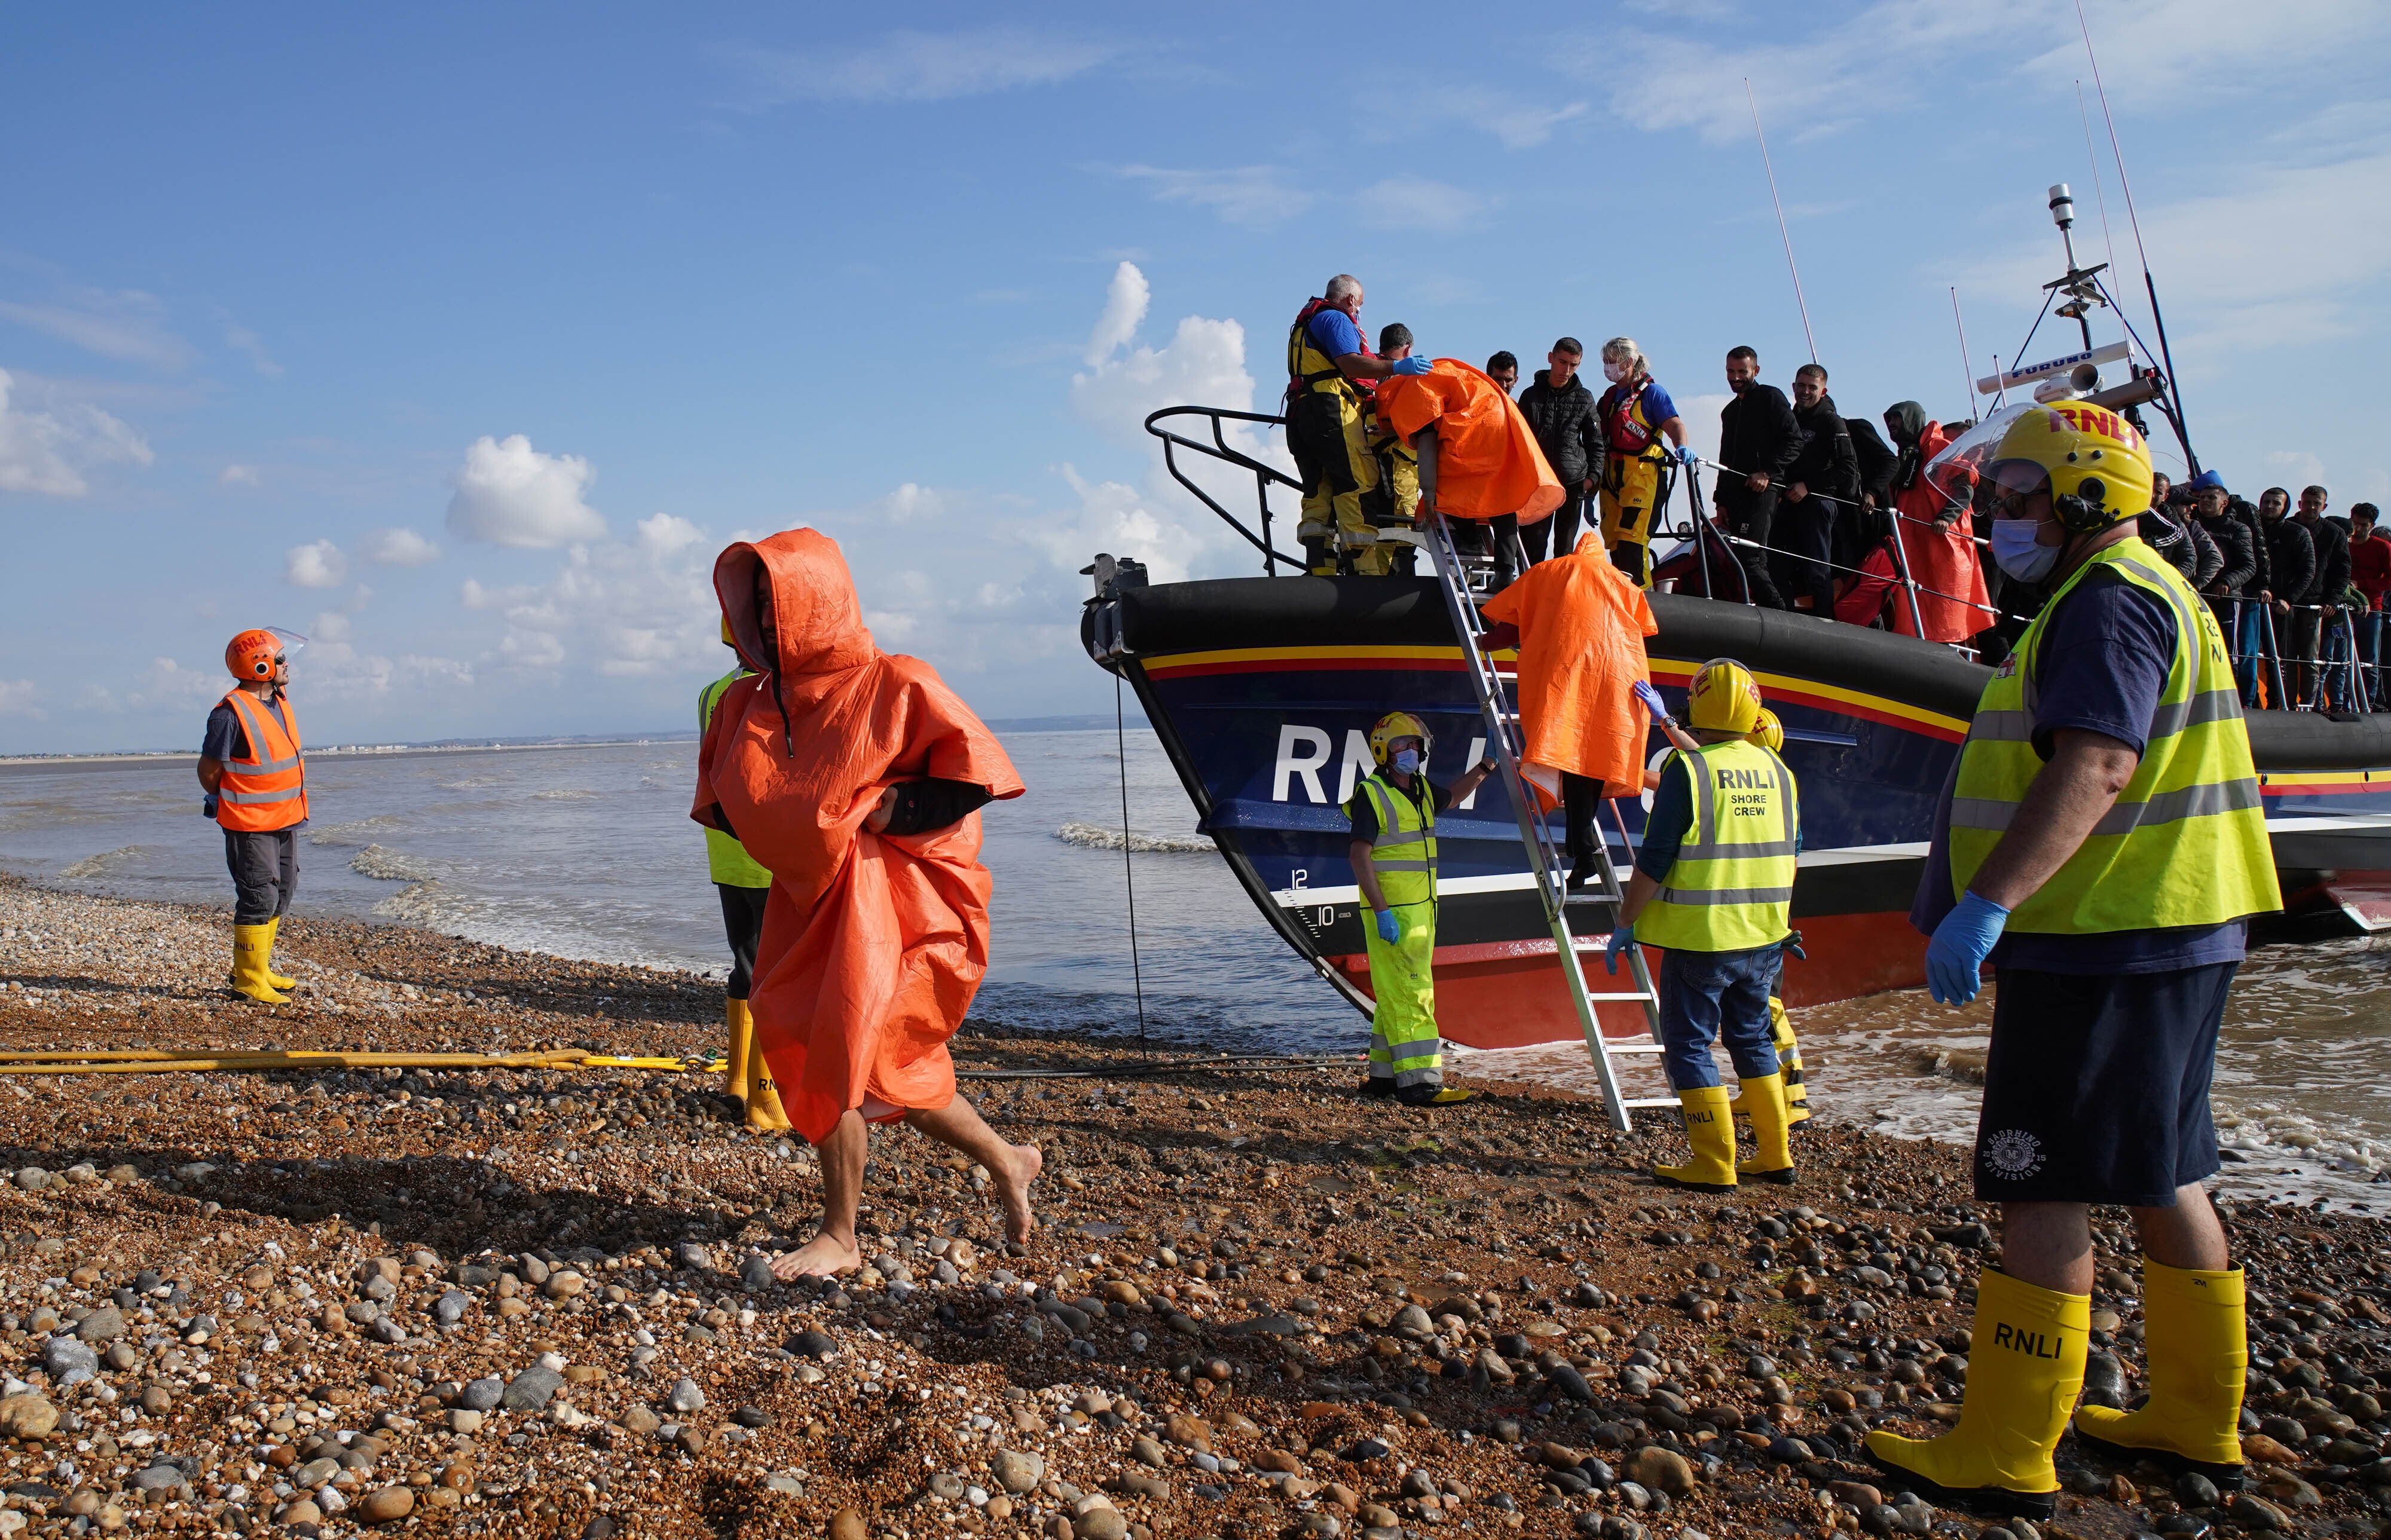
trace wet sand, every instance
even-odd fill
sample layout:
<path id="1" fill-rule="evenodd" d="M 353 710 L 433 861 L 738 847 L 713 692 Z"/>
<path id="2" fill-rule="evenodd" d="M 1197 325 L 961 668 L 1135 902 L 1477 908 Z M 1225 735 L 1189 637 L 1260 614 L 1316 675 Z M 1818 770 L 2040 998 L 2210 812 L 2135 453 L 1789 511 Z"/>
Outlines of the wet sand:
<path id="1" fill-rule="evenodd" d="M 1643 1169 L 1680 1147 L 1660 1120 L 1618 1136 L 1584 1100 L 1522 1084 L 1432 1113 L 1361 1100 L 1351 1067 L 1247 1073 L 1168 1069 L 1118 1045 L 972 1028 L 955 1045 L 967 1071 L 1074 1070 L 1082 1079 L 979 1078 L 968 1086 L 1001 1132 L 1045 1149 L 1039 1236 L 1008 1250 L 982 1174 L 905 1131 L 875 1135 L 863 1274 L 820 1289 L 772 1283 L 757 1259 L 802 1236 L 820 1187 L 808 1151 L 741 1127 L 713 1076 L 608 1070 L 0 1077 L 0 1386 L 7 1533 L 354 1534 L 362 1527 L 497 1535 L 1172 1536 L 1521 1534 L 1667 1537 L 1981 1532 L 1984 1521 L 1912 1504 L 1855 1457 L 1867 1426 L 1927 1430 L 1956 1414 L 1974 1274 L 1998 1256 L 1957 1149 L 1833 1124 L 1800 1136 L 1801 1184 L 1711 1198 L 1661 1190 Z M 292 1006 L 258 1007 L 224 992 L 227 919 L 218 912 L 0 887 L 0 1047 L 254 1046 L 697 1053 L 718 1046 L 719 987 L 694 976 L 509 953 L 412 929 L 289 920 L 278 961 L 304 982 Z M 2253 1282 L 2252 1494 L 2229 1501 L 2063 1443 L 2060 1538 L 2200 1529 L 2378 1534 L 2391 1507 L 2385 1232 L 2374 1219 L 2238 1203 L 2229 1218 Z M 2101 1216 L 2094 1393 L 2129 1401 L 2141 1374 L 2136 1263 L 2119 1214 Z"/>

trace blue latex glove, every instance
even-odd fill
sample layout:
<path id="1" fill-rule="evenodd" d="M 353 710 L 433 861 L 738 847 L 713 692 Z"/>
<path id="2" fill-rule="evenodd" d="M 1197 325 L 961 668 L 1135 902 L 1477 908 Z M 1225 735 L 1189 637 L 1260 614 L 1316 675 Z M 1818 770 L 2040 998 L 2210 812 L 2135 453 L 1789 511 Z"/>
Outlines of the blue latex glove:
<path id="1" fill-rule="evenodd" d="M 1433 365 L 1431 360 L 1415 355 L 1396 362 L 1391 366 L 1392 373 L 1399 376 L 1422 376 L 1433 372 Z"/>
<path id="2" fill-rule="evenodd" d="M 1666 718 L 1669 714 L 1664 701 L 1655 687 L 1648 680 L 1635 680 L 1632 687 L 1637 699 L 1644 703 L 1655 720 Z"/>
<path id="3" fill-rule="evenodd" d="M 1930 993 L 1938 1003 L 1954 1006 L 1971 1003 L 1982 990 L 1980 968 L 2001 935 L 2010 911 L 1971 892 L 1964 893 L 1957 905 L 1936 928 L 1930 942 L 1926 960 Z"/>
<path id="4" fill-rule="evenodd" d="M 1382 909 L 1375 912 L 1375 922 L 1376 932 L 1380 939 L 1389 945 L 1400 944 L 1401 934 L 1399 924 L 1390 910 Z"/>
<path id="5" fill-rule="evenodd" d="M 1695 448 L 1689 444 L 1676 446 L 1676 455 L 1681 463 L 1688 468 L 1699 467 L 1700 457 Z"/>
<path id="6" fill-rule="evenodd" d="M 1616 976 L 1621 954 L 1635 941 L 1633 924 L 1615 924 L 1605 951 L 1606 973 Z"/>

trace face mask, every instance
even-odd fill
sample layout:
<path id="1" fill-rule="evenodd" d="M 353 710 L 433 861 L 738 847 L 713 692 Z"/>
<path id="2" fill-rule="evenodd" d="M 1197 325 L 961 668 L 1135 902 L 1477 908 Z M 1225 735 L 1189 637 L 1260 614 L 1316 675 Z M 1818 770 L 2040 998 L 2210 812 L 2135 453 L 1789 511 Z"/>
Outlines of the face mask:
<path id="1" fill-rule="evenodd" d="M 1392 766 L 1399 774 L 1415 774 L 1420 768 L 1420 754 L 1416 750 L 1405 749 L 1396 751 L 1392 757 Z"/>
<path id="2" fill-rule="evenodd" d="M 1603 365 L 1603 372 L 1607 380 L 1615 384 L 1622 381 L 1627 377 L 1625 366 L 1614 362 L 1605 361 Z"/>
<path id="3" fill-rule="evenodd" d="M 2042 522 L 2035 520 L 1994 520 L 1991 526 L 1991 543 L 1995 561 L 2003 572 L 2023 583 L 2037 583 L 2052 570 L 2061 555 L 2061 547 L 2038 545 Z"/>

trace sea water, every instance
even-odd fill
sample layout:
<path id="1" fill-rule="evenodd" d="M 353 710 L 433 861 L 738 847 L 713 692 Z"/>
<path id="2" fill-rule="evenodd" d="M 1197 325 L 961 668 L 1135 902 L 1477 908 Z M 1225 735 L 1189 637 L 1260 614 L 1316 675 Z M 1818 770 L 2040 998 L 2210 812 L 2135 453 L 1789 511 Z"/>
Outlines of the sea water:
<path id="1" fill-rule="evenodd" d="M 1252 1052 L 1359 1051 L 1367 1027 L 1265 924 L 1196 823 L 1176 773 L 1148 731 L 1007 734 L 1027 794 L 984 810 L 985 860 L 995 875 L 991 967 L 974 1014 L 1012 1027 L 1106 1033 L 1164 1045 Z M 666 740 L 560 747 L 315 753 L 308 764 L 312 818 L 301 836 L 300 912 L 405 922 L 484 942 L 594 960 L 724 972 L 720 910 L 690 809 L 696 744 Z M 2214 1097 L 2229 1189 L 2355 1208 L 2390 1205 L 2391 1110 L 2391 938 L 2260 948 L 2242 970 L 2222 1037 Z M 220 831 L 205 817 L 187 757 L 0 764 L 0 869 L 76 891 L 228 905 Z M 1955 1012 L 1908 990 L 1796 1013 L 1819 1114 L 1905 1136 L 1966 1141 L 1974 1126 L 1989 1001 Z M 1594 1080 L 1582 1044 L 1458 1056 L 1461 1069 L 1591 1089 Z"/>

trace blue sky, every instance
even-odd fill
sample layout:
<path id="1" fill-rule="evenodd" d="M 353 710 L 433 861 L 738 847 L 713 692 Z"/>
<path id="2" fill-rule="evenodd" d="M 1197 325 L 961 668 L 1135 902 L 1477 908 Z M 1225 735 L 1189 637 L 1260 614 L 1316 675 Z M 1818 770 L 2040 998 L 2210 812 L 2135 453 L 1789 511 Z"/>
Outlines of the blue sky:
<path id="1" fill-rule="evenodd" d="M 1076 647 L 1079 568 L 1099 548 L 1144 556 L 1170 576 L 1248 571 L 1245 549 L 1161 476 L 1136 423 L 1169 401 L 1268 407 L 1293 310 L 1336 270 L 1364 277 L 1369 327 L 1403 319 L 1433 353 L 1540 357 L 1556 334 L 1636 336 L 1690 417 L 1713 420 L 1725 348 L 1751 342 L 1777 384 L 1808 355 L 1743 92 L 1748 78 L 1765 123 L 1820 352 L 1847 412 L 1915 397 L 1943 417 L 1968 412 L 1950 290 L 1964 307 L 1971 374 L 2012 354 L 2060 262 L 2043 188 L 2074 183 L 2087 259 L 2115 254 L 2139 325 L 2139 266 L 2098 101 L 2099 192 L 2075 86 L 2091 87 L 2073 0 L 1786 6 L 1703 1 L 1506 10 L 1495 23 L 1428 7 L 909 7 L 896 31 L 848 6 L 12 7 L 0 17 L 0 95 L 14 146 L 0 238 L 0 515 L 12 554 L 0 632 L 0 753 L 194 744 L 232 631 L 272 622 L 314 635 L 297 675 L 316 742 L 671 728 L 720 666 L 707 571 L 728 538 L 811 523 L 844 542 L 882 645 L 930 658 L 989 716 L 1103 709 L 1110 691 Z M 2239 487 L 2323 480 L 2337 504 L 2391 494 L 2391 459 L 2368 375 L 2391 252 L 2391 8 L 2330 0 L 2281 11 L 2219 0 L 2086 0 L 2200 448 Z"/>

